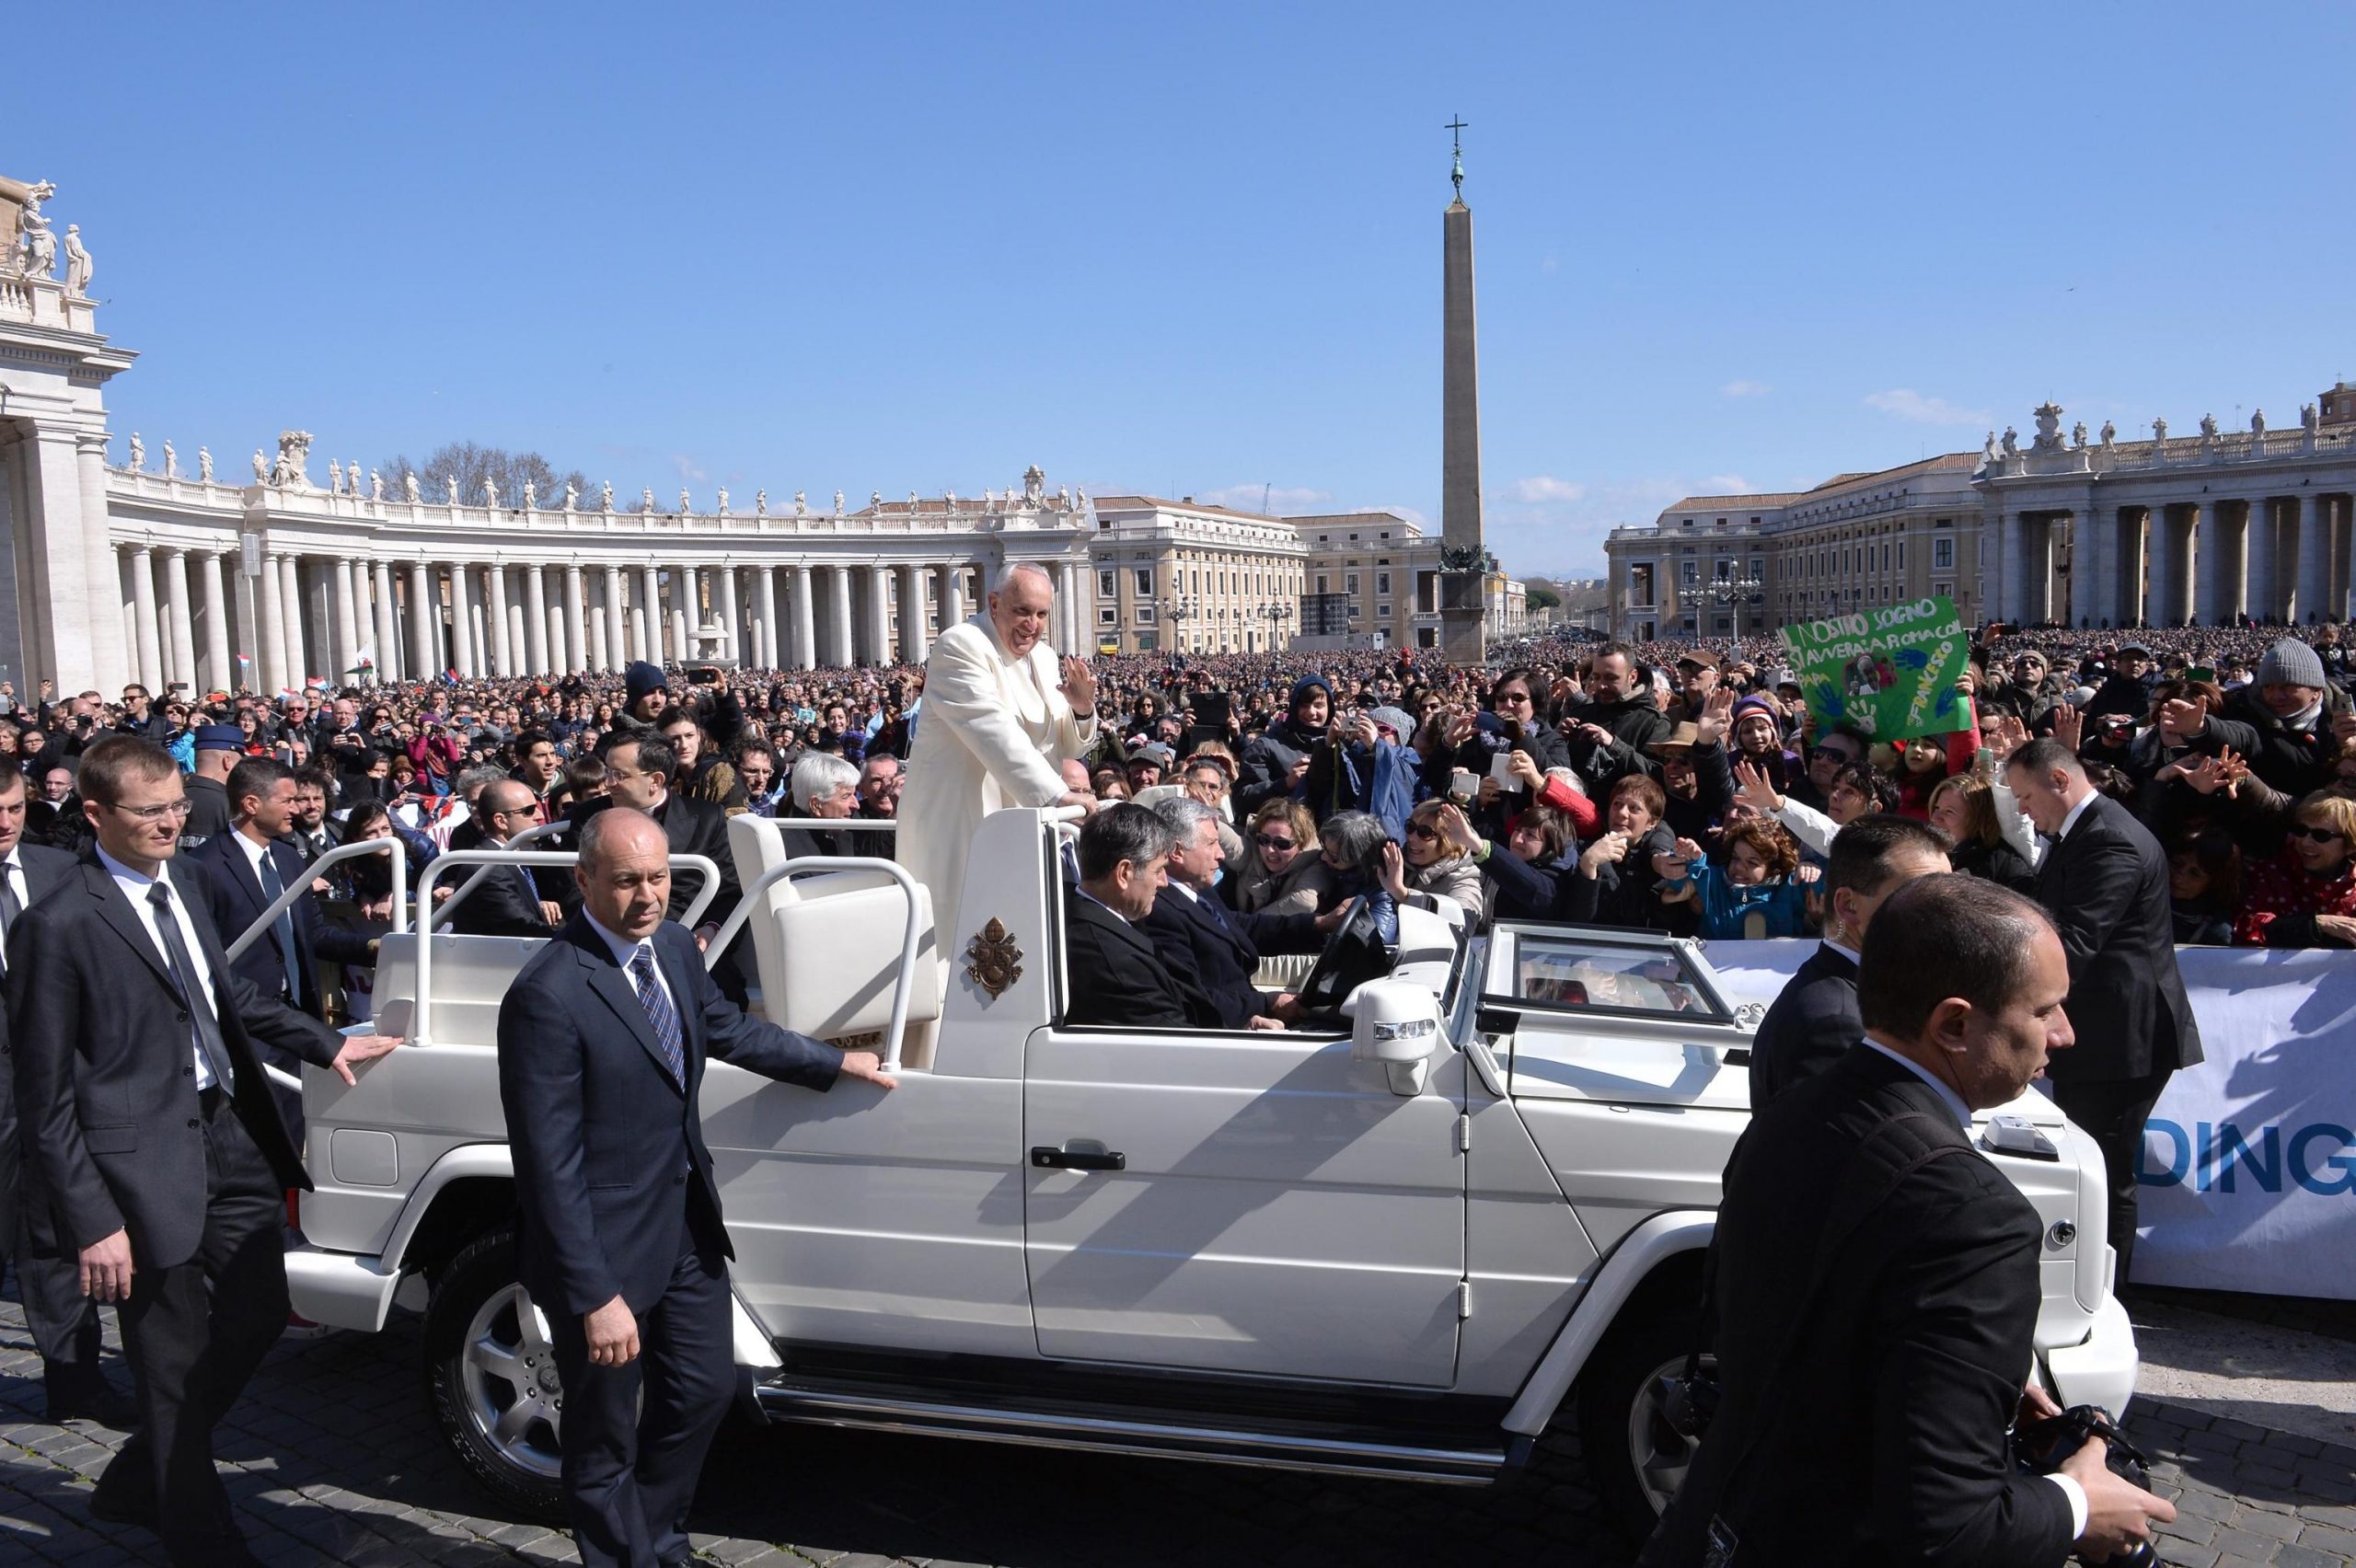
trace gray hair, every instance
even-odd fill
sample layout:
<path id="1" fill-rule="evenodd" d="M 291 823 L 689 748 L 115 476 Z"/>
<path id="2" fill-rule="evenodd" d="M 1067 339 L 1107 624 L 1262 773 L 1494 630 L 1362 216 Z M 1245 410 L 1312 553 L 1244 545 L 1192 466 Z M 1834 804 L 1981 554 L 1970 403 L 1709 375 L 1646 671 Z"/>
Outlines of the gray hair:
<path id="1" fill-rule="evenodd" d="M 831 797 L 845 786 L 857 786 L 860 770 L 843 758 L 829 753 L 809 751 L 795 762 L 790 773 L 790 796 L 796 811 L 806 813 L 816 801 Z"/>
<path id="2" fill-rule="evenodd" d="M 1346 811 L 1334 813 L 1318 828 L 1321 844 L 1345 869 L 1371 875 L 1376 871 L 1380 847 L 1392 838 L 1389 831 L 1380 819 L 1366 812 Z"/>
<path id="3" fill-rule="evenodd" d="M 1200 824 L 1207 820 L 1215 824 L 1220 821 L 1219 813 L 1213 808 L 1191 797 L 1181 794 L 1157 801 L 1150 808 L 1172 832 L 1175 843 L 1180 846 L 1190 845 L 1195 837 Z"/>
<path id="4" fill-rule="evenodd" d="M 1077 848 L 1080 877 L 1085 882 L 1108 880 L 1118 864 L 1147 866 L 1169 854 L 1174 842 L 1170 827 L 1152 809 L 1117 801 L 1090 816 L 1080 829 Z"/>
<path id="5" fill-rule="evenodd" d="M 507 777 L 506 771 L 497 767 L 485 767 L 465 770 L 458 775 L 454 785 L 455 790 L 462 800 Z"/>
<path id="6" fill-rule="evenodd" d="M 988 592 L 994 594 L 1004 591 L 1011 586 L 1016 574 L 1025 572 L 1036 573 L 1052 592 L 1054 587 L 1053 576 L 1043 563 L 1030 561 L 1009 561 L 991 578 Z"/>

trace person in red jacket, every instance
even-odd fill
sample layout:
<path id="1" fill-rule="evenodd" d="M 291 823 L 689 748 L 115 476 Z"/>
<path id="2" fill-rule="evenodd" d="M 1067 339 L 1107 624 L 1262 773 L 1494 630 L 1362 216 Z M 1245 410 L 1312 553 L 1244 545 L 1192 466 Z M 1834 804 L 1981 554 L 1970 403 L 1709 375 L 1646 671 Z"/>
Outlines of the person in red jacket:
<path id="1" fill-rule="evenodd" d="M 2234 932 L 2235 945 L 2296 948 L 2356 946 L 2356 800 L 2319 791 L 2304 799 L 2295 809 L 2283 853 L 2253 868 Z"/>

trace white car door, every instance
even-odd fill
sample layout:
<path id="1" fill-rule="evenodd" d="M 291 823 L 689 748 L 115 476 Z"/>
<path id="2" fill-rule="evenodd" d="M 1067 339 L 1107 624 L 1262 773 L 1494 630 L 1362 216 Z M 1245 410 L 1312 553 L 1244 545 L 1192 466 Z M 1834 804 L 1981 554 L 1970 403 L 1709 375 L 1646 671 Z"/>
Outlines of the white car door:
<path id="1" fill-rule="evenodd" d="M 1466 1161 L 1459 1144 L 1462 1061 L 1451 1055 L 1418 1095 L 1394 1095 L 1380 1066 L 1352 1062 L 1348 1039 L 1287 1033 L 1049 1029 L 1034 1033 L 1024 1062 L 1025 1248 L 1040 1354 L 1051 1358 L 1439 1388 L 1454 1381 L 1464 1267 Z"/>

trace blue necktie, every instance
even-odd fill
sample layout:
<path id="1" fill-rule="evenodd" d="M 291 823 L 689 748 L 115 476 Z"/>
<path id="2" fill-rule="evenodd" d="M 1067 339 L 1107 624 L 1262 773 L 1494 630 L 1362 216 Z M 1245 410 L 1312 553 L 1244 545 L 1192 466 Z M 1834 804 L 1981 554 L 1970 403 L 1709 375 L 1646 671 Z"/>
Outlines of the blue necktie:
<path id="1" fill-rule="evenodd" d="M 659 980 L 651 946 L 641 945 L 636 950 L 629 967 L 637 995 L 649 1018 L 666 1063 L 677 1085 L 685 1090 L 685 1060 L 680 1020 Z"/>
<path id="2" fill-rule="evenodd" d="M 299 1006 L 304 993 L 296 948 L 294 925 L 291 906 L 279 916 L 273 926 L 273 932 L 281 951 L 286 995 L 290 1001 Z M 266 847 L 257 866 L 266 903 L 275 902 L 286 891 L 271 855 Z"/>

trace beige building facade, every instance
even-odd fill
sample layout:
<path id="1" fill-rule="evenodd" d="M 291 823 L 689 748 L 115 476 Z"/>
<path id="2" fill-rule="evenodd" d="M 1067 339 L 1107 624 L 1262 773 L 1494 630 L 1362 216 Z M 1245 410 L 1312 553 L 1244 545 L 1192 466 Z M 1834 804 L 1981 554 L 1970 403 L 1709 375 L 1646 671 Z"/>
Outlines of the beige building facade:
<path id="1" fill-rule="evenodd" d="M 1290 521 L 1182 499 L 1174 502 L 1141 495 L 1111 495 L 1095 499 L 1089 548 L 1093 596 L 1086 619 L 1091 648 L 1102 653 L 1198 652 L 1257 652 L 1286 646 L 1298 628 L 1305 562 L 1300 533 Z"/>

